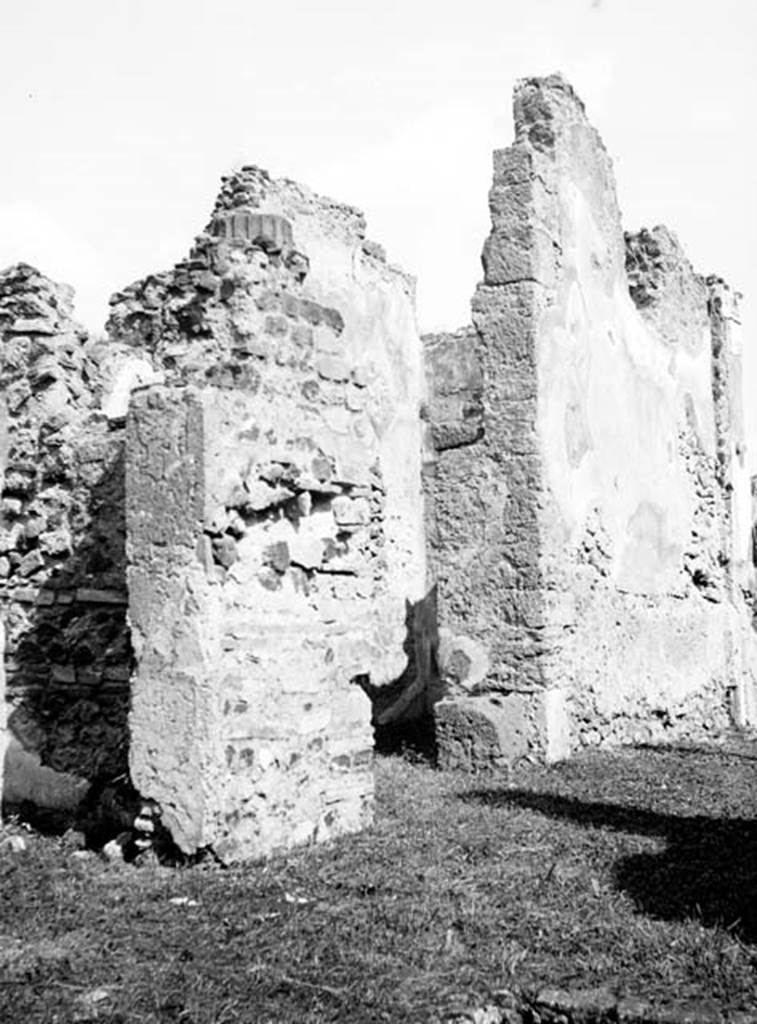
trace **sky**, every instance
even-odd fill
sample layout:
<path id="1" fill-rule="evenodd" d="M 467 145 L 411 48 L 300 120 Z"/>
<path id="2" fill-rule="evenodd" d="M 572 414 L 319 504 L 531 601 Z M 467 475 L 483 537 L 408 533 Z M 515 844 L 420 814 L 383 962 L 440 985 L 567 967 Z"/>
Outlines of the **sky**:
<path id="1" fill-rule="evenodd" d="M 480 276 L 480 250 L 488 229 L 487 193 L 491 176 L 491 151 L 512 142 L 511 94 L 517 78 L 562 71 L 576 88 L 614 161 L 625 228 L 665 224 L 677 234 L 697 271 L 721 275 L 743 294 L 748 393 L 757 382 L 757 266 L 751 252 L 757 233 L 757 4 L 752 0 L 362 0 L 320 3 L 297 0 L 28 0 L 0 7 L 0 268 L 22 259 L 76 288 L 78 316 L 93 330 L 103 329 L 109 294 L 146 273 L 167 268 L 182 257 L 207 219 L 223 173 L 250 162 L 362 208 L 368 217 L 368 235 L 385 246 L 390 259 L 418 277 L 418 316 L 421 330 L 454 328 L 468 321 L 470 297 Z M 751 437 L 757 438 L 757 414 L 747 403 Z"/>

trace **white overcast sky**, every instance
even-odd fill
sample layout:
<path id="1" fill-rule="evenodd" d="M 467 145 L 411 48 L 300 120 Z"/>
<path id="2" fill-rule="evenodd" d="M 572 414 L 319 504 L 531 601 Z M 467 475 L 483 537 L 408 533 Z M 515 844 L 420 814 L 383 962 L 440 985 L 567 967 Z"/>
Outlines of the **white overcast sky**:
<path id="1" fill-rule="evenodd" d="M 719 273 L 744 293 L 749 380 L 756 383 L 757 272 L 752 254 L 757 236 L 757 1 L 751 0 L 362 0 L 320 3 L 296 0 L 1 0 L 0 13 L 0 268 L 23 258 L 51 276 L 75 285 L 79 317 L 95 330 L 103 327 L 109 293 L 150 271 L 166 268 L 182 256 L 205 222 L 223 172 L 253 162 L 366 210 L 369 236 L 385 245 L 390 258 L 417 276 L 420 328 L 455 327 L 467 321 L 470 297 L 480 274 L 479 252 L 488 228 L 487 199 L 492 150 L 512 141 L 511 92 L 518 77 L 561 70 L 573 82 L 614 159 L 626 228 L 665 223 L 677 233 L 698 271 Z"/>

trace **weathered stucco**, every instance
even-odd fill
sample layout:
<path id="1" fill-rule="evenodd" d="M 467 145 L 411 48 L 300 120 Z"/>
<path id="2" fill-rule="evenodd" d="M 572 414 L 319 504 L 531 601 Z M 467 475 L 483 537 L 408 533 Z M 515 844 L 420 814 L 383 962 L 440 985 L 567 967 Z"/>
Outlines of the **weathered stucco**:
<path id="1" fill-rule="evenodd" d="M 382 662 L 381 604 L 386 601 L 382 525 L 383 492 L 371 439 L 355 444 L 349 469 L 339 460 L 340 437 L 286 385 L 273 403 L 270 394 L 236 390 L 152 388 L 139 393 L 130 414 L 127 470 L 130 618 L 137 661 L 130 720 L 132 778 L 142 794 L 157 801 L 175 840 L 187 853 L 209 846 L 225 861 L 267 854 L 273 850 L 359 828 L 370 819 L 372 791 L 371 703 L 360 685 Z"/>
<path id="2" fill-rule="evenodd" d="M 386 262 L 380 247 L 365 240 L 365 222 L 359 211 L 314 194 L 291 181 L 272 179 L 259 168 L 248 167 L 225 180 L 207 228 L 198 238 L 189 258 L 167 273 L 148 277 L 113 297 L 109 335 L 145 353 L 168 382 L 179 379 L 212 384 L 224 378 L 238 382 L 273 361 L 293 367 L 303 355 L 312 356 L 312 402 L 323 404 L 346 366 L 352 384 L 342 416 L 354 411 L 366 431 L 375 437 L 385 481 L 388 584 L 395 601 L 387 622 L 394 640 L 386 646 L 384 665 L 371 682 L 380 686 L 395 680 L 406 668 L 407 605 L 412 606 L 424 596 L 425 552 L 420 475 L 421 427 L 418 414 L 424 385 L 420 341 L 415 323 L 413 280 Z M 271 233 L 273 239 L 245 255 L 244 245 L 258 231 Z M 267 254 L 271 247 L 287 253 L 288 266 L 272 267 Z M 340 325 L 336 333 L 317 313 L 316 307 L 330 310 Z M 300 329 L 289 333 L 300 299 L 305 303 Z"/>
<path id="3" fill-rule="evenodd" d="M 147 354 L 168 385 L 137 392 L 126 435 L 130 618 L 137 662 L 132 691 L 130 767 L 141 794 L 158 802 L 175 841 L 187 852 L 210 846 L 224 861 L 263 855 L 277 848 L 358 828 L 371 818 L 372 696 L 389 687 L 395 704 L 423 696 L 423 684 L 409 655 L 408 617 L 425 583 L 420 474 L 420 342 L 414 329 L 412 289 L 407 279 L 365 248 L 359 215 L 316 198 L 249 168 L 225 186 L 206 233 L 197 240 L 190 260 L 160 278 L 141 282 L 115 298 L 110 331 Z M 300 204 L 268 203 L 261 187 Z"/>
<path id="4" fill-rule="evenodd" d="M 425 594 L 426 575 L 421 486 L 421 427 L 419 411 L 425 385 L 421 346 L 415 318 L 415 280 L 387 261 L 382 248 L 366 238 L 366 222 L 359 210 L 318 195 L 289 179 L 275 180 L 258 167 L 247 167 L 225 179 L 208 229 L 229 210 L 245 208 L 279 214 L 291 222 L 294 248 L 307 255 L 308 269 L 305 285 L 308 296 L 325 307 L 338 310 L 344 323 L 339 338 L 339 354 L 351 365 L 359 366 L 367 391 L 366 411 L 375 432 L 386 492 L 385 526 L 388 588 L 392 596 L 394 641 L 387 645 L 383 672 L 377 673 L 372 683 L 382 685 L 397 679 L 404 670 L 408 622 L 407 605 L 419 606 Z M 422 677 L 403 686 L 397 706 L 405 708 L 412 690 L 421 694 L 427 681 Z"/>
<path id="5" fill-rule="evenodd" d="M 672 235 L 661 228 L 624 241 L 609 158 L 569 84 L 557 77 L 520 82 L 515 98 L 516 143 L 495 155 L 490 205 L 493 226 L 483 252 L 484 276 L 473 301 L 476 348 L 483 379 L 484 432 L 471 448 L 438 453 L 427 488 L 437 535 L 431 533 L 432 561 L 442 565 L 439 589 L 440 626 L 474 644 L 488 670 L 451 685 L 437 711 L 442 760 L 457 764 L 509 759 L 534 751 L 556 760 L 581 744 L 598 745 L 697 734 L 727 724 L 736 692 L 742 709 L 749 705 L 753 678 L 744 679 L 742 663 L 752 655 L 752 640 L 741 590 L 746 557 L 744 450 L 738 399 L 740 353 L 735 335 L 736 318 L 719 285 L 696 276 Z"/>

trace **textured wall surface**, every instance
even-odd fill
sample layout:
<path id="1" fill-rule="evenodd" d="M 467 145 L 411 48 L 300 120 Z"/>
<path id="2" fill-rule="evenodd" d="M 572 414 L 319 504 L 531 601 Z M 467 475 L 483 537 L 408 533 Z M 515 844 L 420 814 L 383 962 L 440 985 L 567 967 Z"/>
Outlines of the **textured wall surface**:
<path id="1" fill-rule="evenodd" d="M 298 380 L 282 369 L 258 389 L 152 388 L 138 392 L 129 420 L 127 454 L 130 619 L 137 661 L 132 694 L 130 763 L 133 780 L 142 794 L 157 801 L 175 840 L 187 853 L 210 846 L 225 862 L 265 854 L 277 849 L 361 827 L 370 817 L 373 790 L 371 704 L 360 683 L 382 665 L 381 607 L 386 601 L 383 519 L 384 494 L 372 439 L 352 437 L 349 465 L 344 458 L 344 440 L 301 395 Z"/>
<path id="2" fill-rule="evenodd" d="M 165 274 L 150 276 L 113 297 L 109 335 L 144 352 L 167 380 L 238 386 L 265 373 L 271 363 L 294 371 L 307 358 L 311 376 L 300 383 L 315 407 L 331 405 L 331 393 L 348 380 L 341 408 L 327 412 L 334 422 L 354 420 L 377 444 L 386 490 L 385 532 L 388 588 L 395 598 L 384 624 L 388 632 L 383 667 L 375 673 L 371 684 L 383 687 L 404 676 L 397 704 L 406 706 L 411 688 L 422 695 L 425 680 L 408 678 L 408 651 L 412 646 L 414 610 L 424 599 L 425 557 L 421 487 L 421 426 L 419 414 L 424 385 L 420 341 L 415 324 L 413 280 L 387 263 L 380 248 L 365 239 L 365 223 L 359 211 L 316 195 L 289 180 L 274 181 L 262 170 L 249 166 L 225 181 L 205 232 L 199 236 L 189 258 Z"/>
<path id="3" fill-rule="evenodd" d="M 5 769 L 5 760 L 8 740 L 7 725 L 7 710 L 5 686 L 5 669 L 4 664 L 5 630 L 3 621 L 0 617 L 0 824 L 2 820 L 2 799 Z"/>
<path id="4" fill-rule="evenodd" d="M 739 398 L 740 354 L 733 297 L 721 283 L 696 276 L 673 236 L 662 228 L 623 240 L 610 160 L 568 83 L 555 77 L 521 82 L 515 96 L 516 144 L 495 154 L 490 205 L 493 228 L 483 251 L 484 278 L 472 302 L 477 354 L 483 375 L 484 435 L 469 448 L 439 452 L 429 489 L 436 532 L 430 535 L 432 561 L 441 563 L 439 592 L 440 626 L 457 637 L 448 656 L 468 672 L 454 671 L 437 714 L 442 761 L 462 764 L 517 757 L 534 750 L 554 760 L 578 746 L 696 735 L 726 724 L 735 702 L 747 710 L 754 682 L 742 669 L 753 643 L 741 590 L 745 578 L 748 499 Z"/>
<path id="5" fill-rule="evenodd" d="M 7 463 L 0 505 L 0 600 L 5 623 L 9 739 L 4 790 L 6 800 L 66 806 L 77 803 L 91 778 L 116 775 L 127 769 L 126 717 L 131 656 L 125 621 L 123 486 L 123 421 L 114 415 L 112 396 L 120 370 L 131 361 L 131 352 L 92 340 L 72 318 L 72 290 L 48 280 L 28 265 L 20 264 L 0 273 L 1 386 L 4 399 L 3 434 Z"/>
<path id="6" fill-rule="evenodd" d="M 346 765 L 332 746 L 337 771 L 358 773 L 357 790 L 370 797 L 365 719 L 368 693 L 384 719 L 425 709 L 430 647 L 416 651 L 417 608 L 424 608 L 425 561 L 420 480 L 421 343 L 415 327 L 413 280 L 387 264 L 380 248 L 366 240 L 360 213 L 250 167 L 225 182 L 208 225 L 185 260 L 168 272 L 151 276 L 114 295 L 106 342 L 90 338 L 73 319 L 71 291 L 21 264 L 0 275 L 0 328 L 2 335 L 3 438 L 10 439 L 0 527 L 0 593 L 7 630 L 6 658 L 9 729 L 4 798 L 68 808 L 79 802 L 93 779 L 117 777 L 127 770 L 129 751 L 127 720 L 132 653 L 126 619 L 124 424 L 132 388 L 155 381 L 259 396 L 258 432 L 273 402 L 278 413 L 263 430 L 272 460 L 284 455 L 273 434 L 284 423 L 290 444 L 310 450 L 324 430 L 329 438 L 310 491 L 295 488 L 295 465 L 280 464 L 281 480 L 260 478 L 250 508 L 264 519 L 274 507 L 280 520 L 259 598 L 268 607 L 294 579 L 298 601 L 318 592 L 319 614 L 326 615 L 329 602 L 356 621 L 362 654 L 353 667 L 346 653 L 338 666 L 339 684 L 348 687 L 333 707 L 334 737 L 339 736 L 342 697 L 347 721 L 359 705 L 362 725 L 356 765 Z M 242 515 L 230 505 L 205 537 L 217 565 L 233 558 Z M 285 537 L 291 501 L 303 505 L 314 494 L 306 522 L 324 535 Z M 299 832 L 341 827 L 365 813 L 357 798 L 351 811 L 328 813 Z M 379 600 L 354 566 L 371 548 L 384 599 Z M 212 422 L 208 429 L 237 433 L 230 421 Z M 261 836 L 254 840 L 261 849 L 284 840 Z M 303 675 L 290 648 L 293 677 Z M 370 607 L 370 628 L 358 625 Z M 310 639 L 301 654 L 309 661 Z"/>
<path id="7" fill-rule="evenodd" d="M 356 212 L 309 197 L 302 213 L 311 235 L 275 208 L 261 212 L 253 185 L 273 186 L 263 172 L 247 171 L 225 187 L 210 224 L 187 261 L 114 297 L 110 333 L 147 354 L 168 385 L 137 392 L 127 432 L 127 481 L 130 619 L 137 663 L 132 693 L 130 766 L 133 780 L 143 795 L 157 801 L 175 840 L 188 852 L 211 846 L 224 861 L 244 858 L 359 827 L 371 817 L 372 697 L 388 690 L 382 713 L 422 701 L 424 679 L 414 672 L 414 610 L 425 585 L 420 472 L 420 341 L 414 331 L 411 286 L 366 245 Z M 321 281 L 301 247 L 301 237 L 320 255 Z"/>
<path id="8" fill-rule="evenodd" d="M 495 153 L 489 233 L 470 328 L 417 337 L 413 284 L 367 237 L 361 213 L 250 166 L 225 179 L 207 225 L 184 260 L 113 295 L 107 342 L 90 338 L 72 319 L 71 292 L 22 263 L 0 273 L 0 471 L 0 600 L 4 625 L 8 728 L 0 713 L 6 799 L 73 808 L 94 780 L 127 772 L 187 853 L 209 848 L 229 863 L 358 828 L 371 816 L 373 731 L 434 709 L 440 763 L 473 768 L 534 757 L 558 760 L 580 747 L 699 737 L 730 723 L 757 724 L 751 600 L 755 574 L 749 542 L 752 511 L 744 441 L 739 297 L 719 278 L 695 274 L 673 233 L 662 227 L 623 235 L 610 160 L 570 85 L 556 76 L 522 81 L 515 92 L 515 145 Z"/>
<path id="9" fill-rule="evenodd" d="M 386 494 L 385 520 L 387 583 L 392 599 L 383 669 L 372 676 L 374 703 L 383 722 L 424 709 L 428 682 L 428 652 L 424 638 L 428 612 L 421 484 L 421 426 L 419 415 L 424 386 L 421 343 L 415 323 L 415 280 L 387 261 L 381 247 L 366 238 L 366 223 L 360 211 L 316 194 L 293 181 L 272 179 L 258 167 L 248 167 L 225 179 L 209 228 L 239 205 L 282 214 L 292 225 L 294 245 L 308 257 L 307 294 L 321 305 L 338 310 L 344 326 L 340 335 L 340 355 L 357 368 L 364 386 L 365 411 L 376 439 Z"/>
<path id="10" fill-rule="evenodd" d="M 5 653 L 5 609 L 1 609 L 0 614 L 0 823 L 2 819 L 2 800 L 4 789 L 4 778 L 5 760 L 8 740 L 6 686 L 4 657 Z M 8 439 L 7 426 L 7 410 L 4 398 L 0 402 L 0 489 L 2 488 L 4 481 Z"/>

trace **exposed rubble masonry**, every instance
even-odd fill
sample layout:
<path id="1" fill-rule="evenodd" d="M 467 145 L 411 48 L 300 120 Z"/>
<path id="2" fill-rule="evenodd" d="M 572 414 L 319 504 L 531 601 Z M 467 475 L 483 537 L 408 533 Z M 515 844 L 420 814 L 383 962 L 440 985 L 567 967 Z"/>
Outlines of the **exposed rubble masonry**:
<path id="1" fill-rule="evenodd" d="M 127 505 L 129 612 L 137 663 L 132 689 L 130 766 L 132 779 L 142 794 L 158 803 L 175 840 L 186 852 L 209 848 L 227 862 L 360 828 L 372 816 L 372 696 L 388 688 L 382 714 L 400 713 L 425 700 L 425 679 L 416 669 L 413 608 L 423 599 L 424 559 L 420 473 L 420 342 L 414 330 L 411 284 L 365 242 L 360 216 L 251 168 L 226 182 L 211 222 L 186 261 L 167 274 L 150 278 L 115 297 L 110 333 L 146 353 L 167 383 L 135 393 L 127 435 Z"/>
<path id="2" fill-rule="evenodd" d="M 91 339 L 72 317 L 72 289 L 51 282 L 28 265 L 20 264 L 0 273 L 1 386 L 4 403 L 2 432 L 6 466 L 0 508 L 0 597 L 6 632 L 6 668 L 9 731 L 4 792 L 6 801 L 75 806 L 94 777 L 113 777 L 127 770 L 127 716 L 131 654 L 126 625 L 123 492 L 123 406 L 118 416 L 113 393 L 121 366 L 133 363 L 133 356 L 114 343 L 107 344 Z"/>
<path id="3" fill-rule="evenodd" d="M 384 488 L 377 470 L 374 438 L 353 438 L 350 466 L 339 460 L 344 441 L 301 396 L 299 382 L 284 370 L 254 391 L 156 387 L 138 393 L 129 422 L 128 498 L 130 619 L 138 666 L 133 682 L 131 769 L 138 790 L 158 802 L 175 841 L 188 852 L 211 847 L 224 862 L 262 855 L 293 844 L 359 828 L 370 819 L 373 787 L 371 705 L 359 683 L 382 665 L 381 604 L 386 600 L 383 522 Z"/>

